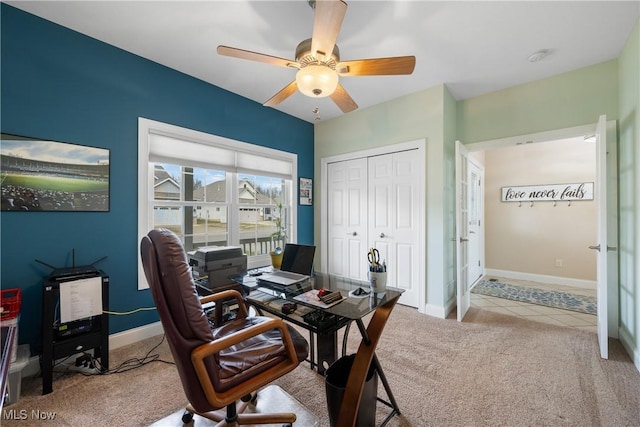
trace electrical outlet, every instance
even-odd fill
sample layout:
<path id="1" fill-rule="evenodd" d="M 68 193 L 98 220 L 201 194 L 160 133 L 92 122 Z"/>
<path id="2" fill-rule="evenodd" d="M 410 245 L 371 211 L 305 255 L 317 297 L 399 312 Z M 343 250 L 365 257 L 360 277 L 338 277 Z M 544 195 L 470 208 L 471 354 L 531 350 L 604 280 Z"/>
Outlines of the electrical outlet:
<path id="1" fill-rule="evenodd" d="M 556 259 L 555 262 L 555 266 L 557 267 L 561 267 L 559 268 L 563 267 L 563 259 Z"/>

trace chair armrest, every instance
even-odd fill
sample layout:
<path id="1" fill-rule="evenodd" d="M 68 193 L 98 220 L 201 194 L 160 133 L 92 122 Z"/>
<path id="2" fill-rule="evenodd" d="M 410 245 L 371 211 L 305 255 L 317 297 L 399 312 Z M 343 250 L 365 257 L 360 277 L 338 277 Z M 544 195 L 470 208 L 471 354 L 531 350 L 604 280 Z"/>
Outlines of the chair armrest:
<path id="1" fill-rule="evenodd" d="M 212 382 L 204 362 L 206 358 L 234 345 L 265 332 L 276 329 L 280 330 L 283 342 L 288 358 L 298 364 L 296 351 L 290 334 L 287 325 L 280 319 L 270 319 L 224 337 L 199 346 L 192 351 L 191 355 L 191 359 L 200 382 L 207 396 L 211 396 L 215 395 Z"/>
<path id="2" fill-rule="evenodd" d="M 236 290 L 231 289 L 211 294 L 200 298 L 200 303 L 203 304 L 210 302 L 214 302 L 223 300 L 228 299 L 236 299 L 239 310 L 238 317 L 247 317 L 247 311 L 245 302 L 240 292 Z"/>

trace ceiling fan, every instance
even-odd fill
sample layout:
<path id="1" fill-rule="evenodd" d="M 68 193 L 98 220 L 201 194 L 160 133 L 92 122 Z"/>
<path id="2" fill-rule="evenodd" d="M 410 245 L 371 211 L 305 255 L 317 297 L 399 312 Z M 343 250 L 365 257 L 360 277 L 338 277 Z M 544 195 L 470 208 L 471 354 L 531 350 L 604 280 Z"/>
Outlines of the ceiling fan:
<path id="1" fill-rule="evenodd" d="M 315 10 L 312 37 L 298 44 L 295 54 L 295 60 L 287 59 L 221 45 L 217 49 L 217 54 L 265 63 L 278 66 L 298 69 L 295 79 L 263 104 L 266 106 L 275 107 L 298 90 L 306 96 L 317 98 L 329 96 L 344 113 L 349 112 L 359 108 L 339 82 L 339 77 L 382 75 L 407 75 L 413 72 L 415 65 L 415 56 L 407 56 L 341 61 L 336 40 L 346 12 L 347 4 L 341 0 L 308 0 L 311 7 Z"/>

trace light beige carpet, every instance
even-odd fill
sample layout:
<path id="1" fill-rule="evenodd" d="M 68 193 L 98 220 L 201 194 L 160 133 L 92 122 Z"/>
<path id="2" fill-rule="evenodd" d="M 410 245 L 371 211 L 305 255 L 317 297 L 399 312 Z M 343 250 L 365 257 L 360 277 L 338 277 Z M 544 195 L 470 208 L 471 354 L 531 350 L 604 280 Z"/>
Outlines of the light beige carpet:
<path id="1" fill-rule="evenodd" d="M 378 356 L 403 414 L 391 420 L 391 426 L 640 426 L 640 375 L 617 340 L 610 340 L 610 360 L 599 359 L 596 335 L 590 333 L 543 324 L 472 308 L 462 324 L 450 319 L 438 319 L 420 314 L 414 309 L 398 305 L 390 318 L 378 348 Z M 59 426 L 146 426 L 165 419 L 183 408 L 185 400 L 175 367 L 160 363 L 153 363 L 121 374 L 89 377 L 78 375 L 53 380 L 54 393 L 41 397 L 41 379 L 24 379 L 21 401 L 4 409 L 2 426 L 54 425 Z M 303 364 L 294 371 L 275 382 L 319 417 L 321 427 L 328 425 L 323 379 Z M 130 357 L 142 357 L 160 340 L 158 336 L 111 352 L 112 367 Z M 7 420 L 6 410 L 49 411 L 57 414 L 54 422 L 37 420 L 30 417 L 24 420 Z M 352 329 L 349 339 L 349 350 L 354 352 L 359 341 L 357 328 Z M 390 409 L 378 403 L 378 420 L 383 419 Z M 162 359 L 170 360 L 168 348 L 164 345 L 159 349 Z M 385 394 L 380 384 L 379 393 Z"/>

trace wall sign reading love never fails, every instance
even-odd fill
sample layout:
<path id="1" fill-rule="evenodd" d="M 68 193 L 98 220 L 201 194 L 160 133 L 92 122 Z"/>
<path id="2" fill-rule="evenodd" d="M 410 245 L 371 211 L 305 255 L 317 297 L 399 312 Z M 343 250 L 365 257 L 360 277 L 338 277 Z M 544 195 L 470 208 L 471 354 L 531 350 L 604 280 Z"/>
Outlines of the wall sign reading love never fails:
<path id="1" fill-rule="evenodd" d="M 594 200 L 594 182 L 586 182 L 584 183 L 560 184 L 554 184 L 535 186 L 513 186 L 501 188 L 502 196 L 502 202 L 544 201 L 569 201 Z"/>

